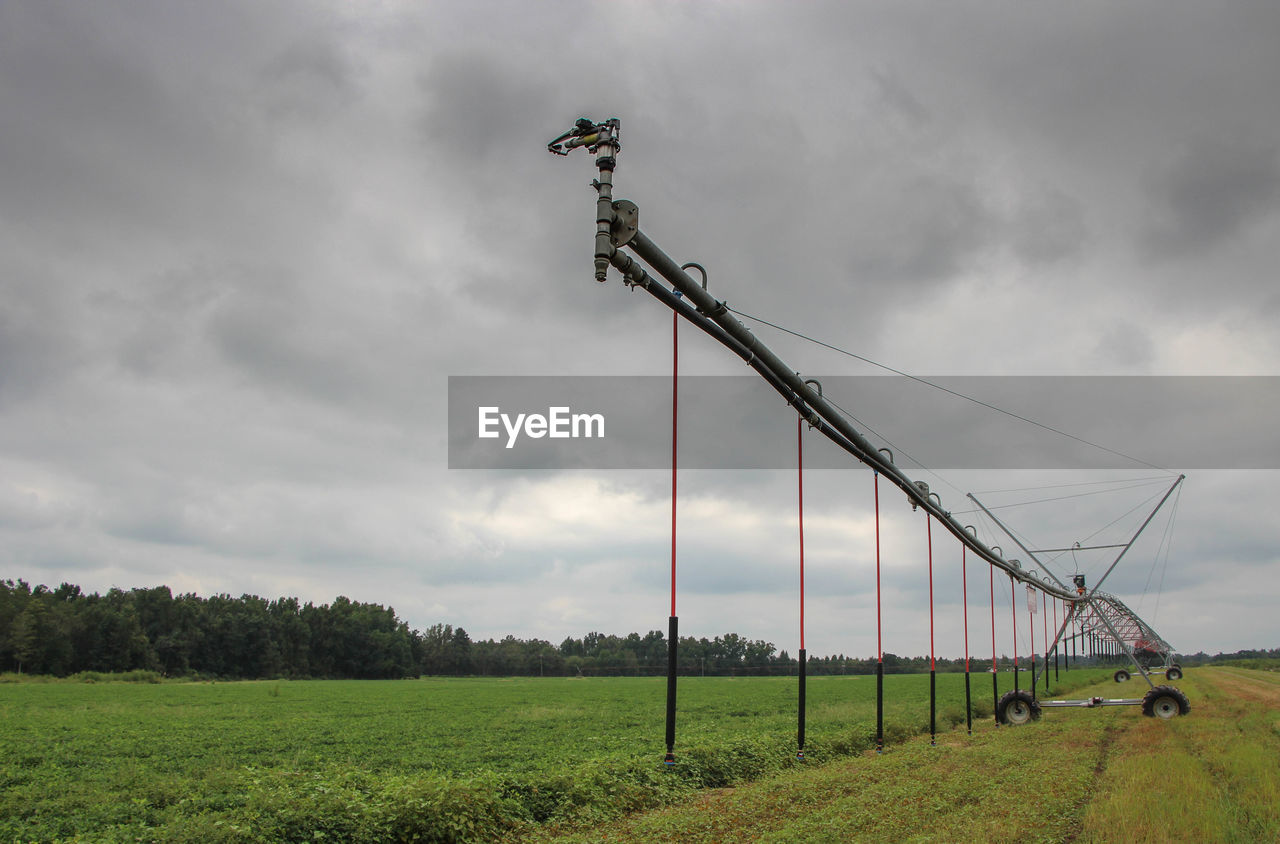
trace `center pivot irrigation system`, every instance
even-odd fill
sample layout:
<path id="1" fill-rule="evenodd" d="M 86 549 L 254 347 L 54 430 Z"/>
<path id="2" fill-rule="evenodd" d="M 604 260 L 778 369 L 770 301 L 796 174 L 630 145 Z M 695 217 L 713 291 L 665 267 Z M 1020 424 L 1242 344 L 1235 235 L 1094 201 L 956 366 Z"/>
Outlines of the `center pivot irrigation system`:
<path id="1" fill-rule="evenodd" d="M 1037 593 L 1045 609 L 1044 659 L 1037 672 L 1034 624 L 1032 628 L 1031 689 L 1019 689 L 1015 615 L 1014 690 L 998 697 L 994 641 L 994 588 L 992 584 L 993 688 L 997 724 L 1023 724 L 1039 718 L 1042 707 L 1083 707 L 1140 705 L 1146 715 L 1169 719 L 1190 710 L 1186 696 L 1175 687 L 1152 683 L 1151 676 L 1162 672 L 1169 681 L 1182 677 L 1168 644 L 1117 598 L 1098 590 L 1184 479 L 1179 474 L 1129 540 L 1118 545 L 1032 550 L 972 495 L 968 496 L 1039 568 L 1024 568 L 1018 559 L 1006 559 L 1000 546 L 982 542 L 974 528 L 957 520 L 925 482 L 913 480 L 895 465 L 892 450 L 877 447 L 851 425 L 848 415 L 823 396 L 820 383 L 802 377 L 761 342 L 707 286 L 706 272 L 698 263 L 677 264 L 639 229 L 639 209 L 633 201 L 613 198 L 613 175 L 620 150 L 618 118 L 597 123 L 585 118 L 547 145 L 550 152 L 564 156 L 579 147 L 594 156 L 599 175 L 591 184 L 597 193 L 594 268 L 596 282 L 605 282 L 611 265 L 630 289 L 641 288 L 673 311 L 673 366 L 678 367 L 678 323 L 683 318 L 740 357 L 796 410 L 800 435 L 805 423 L 874 471 L 876 485 L 877 629 L 877 750 L 883 749 L 883 654 L 880 632 L 879 476 L 883 475 L 906 495 L 913 509 L 923 509 L 928 517 L 929 545 L 931 674 L 931 730 L 936 736 L 933 649 L 932 523 L 936 521 L 962 543 L 964 549 L 1010 577 L 1011 595 L 1019 582 L 1028 588 L 1029 612 L 1033 612 Z M 1124 659 L 1150 688 L 1142 698 L 1061 700 L 1037 700 L 1036 691 L 1041 675 L 1048 684 L 1049 656 L 1068 640 L 1095 655 Z M 676 416 L 678 394 L 673 373 L 671 607 L 669 622 L 665 763 L 674 764 L 678 627 L 675 602 L 676 518 Z M 1118 549 L 1117 555 L 1091 589 L 1078 574 L 1070 586 L 1055 576 L 1038 554 L 1066 550 L 1095 550 Z M 803 467 L 800 460 L 800 611 L 798 759 L 804 758 L 806 652 L 804 638 Z M 1054 600 L 1056 636 L 1047 643 L 1048 599 Z M 971 713 L 966 592 L 966 709 Z M 1114 675 L 1118 683 L 1131 675 L 1122 668 Z M 702 280 L 696 281 L 685 271 L 696 268 Z M 1056 607 L 1063 606 L 1061 625 L 1056 623 Z M 655 271 L 672 289 L 649 274 Z"/>

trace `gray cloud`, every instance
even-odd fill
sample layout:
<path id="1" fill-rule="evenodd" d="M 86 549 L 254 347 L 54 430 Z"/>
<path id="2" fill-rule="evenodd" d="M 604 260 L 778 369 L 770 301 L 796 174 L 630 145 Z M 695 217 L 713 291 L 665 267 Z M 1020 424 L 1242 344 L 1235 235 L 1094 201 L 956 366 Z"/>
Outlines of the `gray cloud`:
<path id="1" fill-rule="evenodd" d="M 1017 256 L 1029 264 L 1055 263 L 1077 257 L 1088 241 L 1088 229 L 1081 202 L 1059 189 L 1047 188 L 1039 191 L 1029 192 L 1012 211 L 1009 224 L 1012 232 L 1012 249 Z"/>
<path id="2" fill-rule="evenodd" d="M 1154 345 L 1151 337 L 1139 324 L 1124 318 L 1118 318 L 1099 337 L 1094 357 L 1099 361 L 1111 362 L 1125 368 L 1146 368 L 1154 358 Z"/>
<path id="3" fill-rule="evenodd" d="M 1158 260 L 1197 255 L 1227 242 L 1280 211 L 1280 148 L 1271 143 L 1260 143 L 1247 137 L 1232 137 L 1194 144 L 1160 167 L 1148 188 L 1151 218 L 1144 236 L 1144 244 L 1150 255 Z"/>
<path id="4" fill-rule="evenodd" d="M 736 307 L 910 371 L 952 374 L 1276 374 L 1274 255 L 1277 114 L 1276 5 L 1259 1 L 1220 10 L 1162 4 L 1044 10 L 922 4 L 552 4 L 440 2 L 404 9 L 319 3 L 96 4 L 23 1 L 0 3 L 0 544 L 15 576 L 100 589 L 167 582 L 175 588 L 393 602 L 416 626 L 446 619 L 481 636 L 661 627 L 668 508 L 664 473 L 466 473 L 447 470 L 447 376 L 489 374 L 666 374 L 671 318 L 644 296 L 590 280 L 593 172 L 588 157 L 551 158 L 544 144 L 580 115 L 624 120 L 616 192 L 641 204 L 641 227 L 676 258 L 706 263 L 713 291 Z M 792 641 L 795 622 L 777 601 L 791 586 L 794 477 L 786 473 L 689 473 L 688 630 Z M 1247 472 L 1215 474 L 1185 499 L 1166 583 L 1170 639 L 1212 649 L 1274 644 L 1275 626 L 1259 615 L 1224 633 L 1212 619 L 1234 615 L 1241 590 L 1276 585 L 1275 530 L 1242 514 L 1271 501 L 1270 482 Z M 858 471 L 817 480 L 815 577 L 828 576 L 828 617 L 815 610 L 812 635 L 843 652 L 866 653 L 868 475 Z M 798 370 L 862 375 L 862 364 L 756 325 Z M 918 549 L 905 529 L 893 581 L 904 629 L 919 630 Z M 742 365 L 690 331 L 682 332 L 683 371 L 739 375 Z M 1116 583 L 1140 591 L 1146 568 Z M 714 429 L 733 410 L 705 410 Z M 1048 532 L 1066 515 L 1027 526 Z"/>

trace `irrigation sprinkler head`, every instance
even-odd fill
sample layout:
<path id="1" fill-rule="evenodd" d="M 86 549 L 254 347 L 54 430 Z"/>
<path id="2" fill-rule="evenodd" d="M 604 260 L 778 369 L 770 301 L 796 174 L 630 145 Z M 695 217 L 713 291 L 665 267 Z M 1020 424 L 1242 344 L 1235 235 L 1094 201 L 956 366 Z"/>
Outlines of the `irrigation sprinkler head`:
<path id="1" fill-rule="evenodd" d="M 599 177 L 591 183 L 597 192 L 596 230 L 593 259 L 595 280 L 602 283 L 607 280 L 607 271 L 619 240 L 629 241 L 638 230 L 636 223 L 634 203 L 621 202 L 615 205 L 612 195 L 612 179 L 619 147 L 620 122 L 616 117 L 597 124 L 586 117 L 577 119 L 573 127 L 548 143 L 547 149 L 555 155 L 566 156 L 573 149 L 580 147 L 595 155 L 595 164 L 599 171 Z"/>
<path id="2" fill-rule="evenodd" d="M 561 156 L 567 156 L 570 150 L 581 147 L 586 148 L 588 152 L 594 154 L 602 140 L 612 141 L 616 147 L 617 130 L 620 122 L 615 118 L 598 124 L 584 117 L 575 121 L 574 127 L 548 143 L 548 151 Z"/>

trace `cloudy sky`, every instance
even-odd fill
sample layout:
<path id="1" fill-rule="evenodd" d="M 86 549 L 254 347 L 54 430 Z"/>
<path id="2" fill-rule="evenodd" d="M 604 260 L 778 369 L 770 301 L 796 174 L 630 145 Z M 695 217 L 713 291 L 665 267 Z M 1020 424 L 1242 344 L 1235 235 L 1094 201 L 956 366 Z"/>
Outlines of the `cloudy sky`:
<path id="1" fill-rule="evenodd" d="M 670 369 L 670 315 L 647 295 L 592 281 L 593 169 L 587 156 L 551 157 L 544 145 L 582 115 L 623 120 L 616 194 L 639 203 L 643 229 L 678 260 L 704 263 L 714 292 L 734 307 L 917 375 L 1280 375 L 1280 296 L 1273 259 L 1280 239 L 1280 6 L 1270 2 L 1079 4 L 913 3 L 71 2 L 0 0 L 0 576 L 100 590 L 167 584 L 177 591 L 356 599 L 392 605 L 415 628 L 448 621 L 477 637 L 574 635 L 666 629 L 670 482 L 666 472 L 448 469 L 449 376 L 665 375 Z M 1162 516 L 1107 583 L 1181 651 L 1280 646 L 1273 600 L 1280 589 L 1277 472 L 1212 469 L 1216 430 L 1191 460 L 1123 471 L 918 471 L 957 510 L 970 489 L 997 503 L 1062 499 L 1003 512 L 1042 548 L 1133 529 L 1131 510 L 1192 465 L 1171 526 Z M 681 478 L 680 631 L 706 637 L 729 631 L 797 648 L 795 471 L 691 471 Z M 871 473 L 838 461 L 839 469 L 806 474 L 807 645 L 812 653 L 874 654 L 874 529 Z M 924 518 L 882 488 L 886 650 L 906 655 L 928 651 Z M 958 543 L 934 530 L 940 655 L 962 652 Z M 752 328 L 805 375 L 874 375 L 860 362 L 758 325 Z M 688 374 L 742 374 L 738 359 L 686 329 L 680 359 Z M 970 570 L 972 637 L 989 645 L 987 571 Z M 728 406 L 686 421 L 691 444 L 738 424 Z M 1088 435 L 1132 449 L 1130 423 Z M 1106 566 L 1084 558 L 1060 564 L 1098 576 Z M 856 414 L 876 415 L 852 394 L 837 399 Z M 790 453 L 794 433 L 757 447 Z M 1007 579 L 996 607 L 1009 614 Z"/>

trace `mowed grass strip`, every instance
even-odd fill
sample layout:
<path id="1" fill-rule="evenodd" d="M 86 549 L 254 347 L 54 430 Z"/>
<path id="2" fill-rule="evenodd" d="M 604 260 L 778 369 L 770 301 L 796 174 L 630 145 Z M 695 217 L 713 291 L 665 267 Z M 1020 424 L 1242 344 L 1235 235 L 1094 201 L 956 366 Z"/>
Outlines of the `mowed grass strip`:
<path id="1" fill-rule="evenodd" d="M 1018 728 L 994 728 L 984 721 L 970 738 L 958 730 L 941 737 L 935 749 L 923 736 L 889 748 L 882 757 L 871 753 L 700 796 L 693 801 L 627 818 L 612 824 L 539 839 L 562 842 L 678 841 L 683 842 L 897 841 L 1280 841 L 1280 687 L 1267 674 L 1237 669 L 1192 669 L 1178 685 L 1192 698 L 1192 715 L 1167 721 L 1142 717 L 1137 707 L 1046 710 L 1040 723 Z M 1147 685 L 1133 680 L 1128 684 L 1100 683 L 1072 696 L 1141 697 Z"/>
<path id="2" fill-rule="evenodd" d="M 1100 783 L 1099 793 L 1085 814 L 1082 839 L 1090 841 L 1214 841 L 1237 842 L 1280 841 L 1280 684 L 1267 673 L 1233 668 L 1193 668 L 1178 685 L 1192 699 L 1191 715 L 1166 722 L 1143 719 L 1132 732 L 1129 740 L 1118 747 Z"/>
<path id="3" fill-rule="evenodd" d="M 959 729 L 940 738 L 937 747 L 931 747 L 927 737 L 914 738 L 877 756 L 874 752 L 700 797 L 688 803 L 636 816 L 613 825 L 546 839 L 563 842 L 620 842 L 643 841 L 690 842 L 898 841 L 1062 841 L 1077 833 L 1079 812 L 1089 796 L 1098 763 L 1119 720 L 1132 714 L 1110 710 L 1079 721 L 1047 720 L 1034 727 L 996 729 L 984 724 L 969 738 Z"/>

